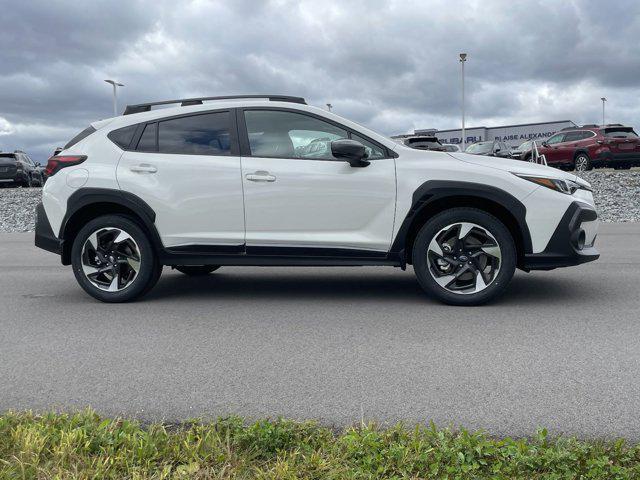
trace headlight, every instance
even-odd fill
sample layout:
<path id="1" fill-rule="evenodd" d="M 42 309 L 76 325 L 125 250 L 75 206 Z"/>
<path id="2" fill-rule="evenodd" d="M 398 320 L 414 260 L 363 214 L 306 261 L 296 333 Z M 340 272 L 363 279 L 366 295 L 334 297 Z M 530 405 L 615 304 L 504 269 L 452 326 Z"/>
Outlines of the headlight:
<path id="1" fill-rule="evenodd" d="M 515 173 L 513 174 L 523 179 L 551 189 L 564 194 L 571 195 L 579 189 L 590 190 L 590 189 L 571 180 L 563 179 L 558 179 L 543 177 L 539 177 Z"/>

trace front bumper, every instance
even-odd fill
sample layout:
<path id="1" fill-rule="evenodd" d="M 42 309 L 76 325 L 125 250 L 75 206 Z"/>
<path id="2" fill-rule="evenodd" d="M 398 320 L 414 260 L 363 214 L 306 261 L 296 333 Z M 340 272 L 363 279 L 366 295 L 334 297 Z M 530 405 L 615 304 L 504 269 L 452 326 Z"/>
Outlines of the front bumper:
<path id="1" fill-rule="evenodd" d="M 35 241 L 35 246 L 54 253 L 61 255 L 63 248 L 63 241 L 57 238 L 53 232 L 42 203 L 39 203 L 36 209 Z"/>
<path id="2" fill-rule="evenodd" d="M 597 221 L 597 213 L 591 206 L 581 202 L 574 202 L 570 204 L 555 230 L 544 251 L 536 254 L 525 254 L 523 265 L 524 270 L 549 270 L 554 268 L 578 265 L 599 259 L 600 253 L 594 248 L 595 235 L 589 244 L 585 244 L 584 239 L 588 238 L 585 232 L 585 227 L 591 222 Z"/>

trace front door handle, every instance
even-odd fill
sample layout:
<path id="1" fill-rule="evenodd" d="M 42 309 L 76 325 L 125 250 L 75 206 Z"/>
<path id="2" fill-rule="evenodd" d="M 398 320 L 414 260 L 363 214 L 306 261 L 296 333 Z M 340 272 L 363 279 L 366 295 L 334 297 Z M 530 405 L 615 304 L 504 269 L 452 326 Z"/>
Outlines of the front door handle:
<path id="1" fill-rule="evenodd" d="M 130 167 L 130 171 L 137 173 L 155 173 L 157 172 L 157 168 L 151 164 L 147 164 L 143 163 L 144 164 L 134 165 Z"/>
<path id="2" fill-rule="evenodd" d="M 276 179 L 276 177 L 268 172 L 264 171 L 257 171 L 253 173 L 245 175 L 245 177 L 248 181 L 257 182 L 274 182 Z"/>

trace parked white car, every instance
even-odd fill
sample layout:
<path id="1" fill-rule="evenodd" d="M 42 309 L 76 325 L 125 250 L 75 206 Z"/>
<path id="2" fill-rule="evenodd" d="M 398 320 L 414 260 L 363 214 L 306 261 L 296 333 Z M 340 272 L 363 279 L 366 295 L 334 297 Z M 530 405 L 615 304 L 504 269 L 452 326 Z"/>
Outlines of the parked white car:
<path id="1" fill-rule="evenodd" d="M 305 103 L 302 98 L 279 96 L 243 96 L 198 98 L 127 106 L 124 115 L 93 123 L 48 162 L 49 179 L 37 210 L 36 245 L 61 255 L 62 264 L 71 265 L 81 287 L 92 296 L 106 302 L 129 301 L 145 293 L 157 282 L 164 264 L 188 274 L 205 274 L 227 265 L 318 266 L 385 265 L 404 268 L 411 263 L 422 288 L 443 302 L 459 305 L 483 304 L 505 290 L 516 268 L 525 270 L 561 268 L 598 259 L 594 245 L 598 221 L 589 184 L 569 173 L 525 162 L 472 155 L 411 149 L 351 121 Z M 175 108 L 151 109 L 159 104 L 181 104 Z"/>

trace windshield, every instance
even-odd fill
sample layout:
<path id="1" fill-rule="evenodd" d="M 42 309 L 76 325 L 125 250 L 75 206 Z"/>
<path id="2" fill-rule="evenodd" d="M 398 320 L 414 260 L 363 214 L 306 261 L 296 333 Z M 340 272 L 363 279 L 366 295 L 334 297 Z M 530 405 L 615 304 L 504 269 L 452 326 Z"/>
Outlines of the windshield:
<path id="1" fill-rule="evenodd" d="M 620 138 L 638 138 L 638 136 L 632 129 L 628 128 L 620 128 L 616 129 L 605 129 L 605 136 L 609 137 Z"/>
<path id="2" fill-rule="evenodd" d="M 493 142 L 479 142 L 469 146 L 466 150 L 467 153 L 478 154 L 492 153 L 493 146 Z"/>

